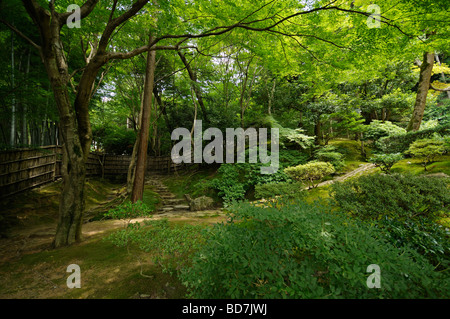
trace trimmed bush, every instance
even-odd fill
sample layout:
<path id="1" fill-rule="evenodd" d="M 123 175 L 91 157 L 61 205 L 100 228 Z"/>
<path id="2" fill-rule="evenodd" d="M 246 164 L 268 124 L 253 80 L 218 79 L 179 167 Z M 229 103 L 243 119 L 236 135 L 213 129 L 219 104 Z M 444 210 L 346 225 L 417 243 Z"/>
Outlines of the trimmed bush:
<path id="1" fill-rule="evenodd" d="M 310 184 L 310 188 L 317 187 L 317 184 L 313 184 L 315 180 L 319 180 L 326 176 L 335 172 L 335 169 L 331 163 L 323 162 L 311 162 L 306 164 L 293 167 L 289 167 L 283 170 L 293 179 L 298 181 L 302 181 L 307 180 Z"/>
<path id="2" fill-rule="evenodd" d="M 376 141 L 381 138 L 384 137 L 401 134 L 406 133 L 406 130 L 388 121 L 383 122 L 378 120 L 373 120 L 368 127 L 363 136 L 365 140 L 369 140 Z"/>

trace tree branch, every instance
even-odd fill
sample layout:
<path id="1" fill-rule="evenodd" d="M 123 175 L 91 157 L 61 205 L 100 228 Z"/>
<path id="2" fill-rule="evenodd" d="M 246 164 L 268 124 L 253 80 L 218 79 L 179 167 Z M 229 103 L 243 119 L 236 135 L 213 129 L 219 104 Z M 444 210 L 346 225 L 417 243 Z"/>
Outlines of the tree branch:
<path id="1" fill-rule="evenodd" d="M 4 24 L 8 27 L 18 35 L 24 39 L 35 48 L 38 50 L 42 58 L 42 54 L 41 50 L 42 50 L 41 46 L 38 45 L 28 37 L 12 25 L 6 21 L 2 19 L 0 19 L 0 22 Z"/>
<path id="2" fill-rule="evenodd" d="M 102 53 L 106 51 L 107 44 L 114 30 L 120 25 L 125 22 L 129 19 L 133 17 L 149 0 L 138 0 L 133 3 L 130 9 L 121 15 L 116 18 L 110 20 L 106 26 L 99 42 L 98 51 Z"/>
<path id="3" fill-rule="evenodd" d="M 86 17 L 92 12 L 99 0 L 87 0 L 80 8 L 80 19 L 82 19 Z M 72 14 L 72 12 L 68 12 L 60 13 L 55 12 L 55 16 L 57 17 L 59 24 L 60 28 L 61 27 L 66 24 L 67 24 L 67 20 L 70 15 Z"/>

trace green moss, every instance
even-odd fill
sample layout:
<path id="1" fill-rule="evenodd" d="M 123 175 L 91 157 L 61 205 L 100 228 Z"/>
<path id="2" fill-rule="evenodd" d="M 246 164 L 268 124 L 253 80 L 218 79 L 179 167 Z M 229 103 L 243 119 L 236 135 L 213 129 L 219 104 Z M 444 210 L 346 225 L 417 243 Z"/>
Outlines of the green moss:
<path id="1" fill-rule="evenodd" d="M 0 297 L 27 298 L 40 298 L 39 292 L 44 289 L 46 298 L 137 298 L 141 294 L 146 294 L 156 298 L 183 298 L 185 294 L 185 289 L 176 277 L 163 273 L 159 266 L 152 264 L 149 260 L 149 255 L 131 246 L 129 254 L 126 248 L 115 247 L 111 242 L 97 239 L 63 248 L 41 252 L 24 256 L 18 261 L 6 263 L 0 266 L 0 277 L 4 278 L 0 287 Z M 81 271 L 81 289 L 68 289 L 66 285 L 67 278 L 70 274 L 66 272 L 67 266 L 71 264 L 79 264 Z M 141 261 L 143 274 L 152 278 L 147 278 L 140 275 L 141 269 L 137 256 Z"/>
<path id="2" fill-rule="evenodd" d="M 435 158 L 434 162 L 427 166 L 427 172 L 421 164 L 422 161 L 420 159 L 412 158 L 408 158 L 400 161 L 393 166 L 391 170 L 392 173 L 404 173 L 408 172 L 414 175 L 418 175 L 440 173 L 444 173 L 450 176 L 450 158 L 449 154 L 444 156 L 439 156 Z"/>
<path id="3" fill-rule="evenodd" d="M 154 210 L 158 207 L 161 202 L 161 198 L 160 198 L 159 194 L 154 191 L 154 187 L 149 185 L 144 186 L 143 197 L 143 203 L 149 207 L 150 209 Z"/>

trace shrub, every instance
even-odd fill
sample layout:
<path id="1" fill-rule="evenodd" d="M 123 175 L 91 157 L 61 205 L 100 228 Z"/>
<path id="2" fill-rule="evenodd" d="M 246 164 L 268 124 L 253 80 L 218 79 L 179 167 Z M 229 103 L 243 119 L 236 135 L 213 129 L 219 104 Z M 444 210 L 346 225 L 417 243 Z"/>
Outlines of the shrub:
<path id="1" fill-rule="evenodd" d="M 223 199 L 225 203 L 244 199 L 246 191 L 244 183 L 240 182 L 240 176 L 237 166 L 230 164 L 222 164 L 218 170 L 219 176 L 210 182 L 210 186 L 218 191 L 218 195 Z"/>
<path id="2" fill-rule="evenodd" d="M 392 154 L 374 154 L 368 161 L 374 164 L 381 169 L 384 173 L 389 174 L 391 169 L 394 164 L 403 159 L 403 155 L 400 153 L 396 153 Z"/>
<path id="3" fill-rule="evenodd" d="M 322 162 L 330 162 L 334 167 L 336 171 L 338 171 L 342 169 L 345 165 L 344 160 L 344 155 L 336 151 L 336 147 L 334 146 L 329 145 L 324 147 L 323 147 L 316 152 L 315 155 L 315 159 Z"/>
<path id="4" fill-rule="evenodd" d="M 135 204 L 130 201 L 121 204 L 111 209 L 103 215 L 106 217 L 116 219 L 121 219 L 129 223 L 133 219 L 139 217 L 146 217 L 150 216 L 151 210 L 146 204 L 141 201 L 137 201 Z"/>
<path id="5" fill-rule="evenodd" d="M 425 171 L 428 170 L 426 166 L 434 160 L 434 158 L 445 153 L 446 149 L 445 148 L 444 141 L 433 139 L 423 139 L 417 140 L 411 144 L 407 152 L 406 153 L 418 158 L 422 159 L 422 165 Z"/>
<path id="6" fill-rule="evenodd" d="M 306 164 L 308 160 L 308 155 L 297 150 L 287 150 L 281 149 L 279 152 L 279 158 L 280 164 L 284 167 L 294 166 L 304 164 Z"/>
<path id="7" fill-rule="evenodd" d="M 364 133 L 364 140 L 371 140 L 375 141 L 383 137 L 397 135 L 406 133 L 406 130 L 388 121 L 383 122 L 378 120 L 373 120 L 367 129 Z"/>
<path id="8" fill-rule="evenodd" d="M 261 174 L 260 169 L 263 164 L 259 163 L 239 163 L 235 164 L 222 164 L 218 170 L 219 175 L 209 183 L 209 187 L 217 190 L 219 195 L 227 205 L 233 201 L 238 201 L 243 199 L 248 191 L 253 189 L 256 185 L 268 183 L 272 183 L 289 182 L 293 180 L 283 171 L 282 166 L 273 174 Z"/>
<path id="9" fill-rule="evenodd" d="M 329 214 L 318 208 L 300 202 L 294 205 L 286 206 L 279 202 L 281 208 L 259 208 L 246 203 L 241 203 L 231 208 L 231 220 L 226 224 L 215 224 L 205 244 L 195 255 L 191 266 L 181 271 L 181 281 L 187 286 L 190 297 L 197 298 L 379 298 L 435 298 L 449 295 L 449 289 L 445 274 L 434 271 L 434 267 L 414 250 L 405 247 L 398 249 L 384 239 L 379 229 L 340 215 Z M 369 289 L 367 285 L 368 279 L 367 267 L 372 264 L 377 264 L 381 270 L 381 289 Z"/>
<path id="10" fill-rule="evenodd" d="M 397 220 L 411 220 L 420 217 L 427 217 L 431 219 L 437 218 L 443 212 L 448 212 L 450 201 L 450 196 L 448 190 L 448 181 L 444 178 L 431 178 L 423 176 L 416 176 L 396 174 L 389 175 L 379 174 L 374 175 L 362 176 L 356 179 L 335 183 L 331 186 L 331 193 L 334 203 L 344 211 L 358 217 L 365 219 L 377 220 L 386 216 L 391 217 Z"/>
<path id="11" fill-rule="evenodd" d="M 255 186 L 255 198 L 259 199 L 264 198 L 272 198 L 276 196 L 284 196 L 288 198 L 300 198 L 304 196 L 303 184 L 299 182 L 290 183 L 286 182 L 282 182 L 280 183 L 274 183 L 260 184 Z"/>
<path id="12" fill-rule="evenodd" d="M 332 164 L 324 162 L 311 162 L 306 164 L 293 167 L 289 167 L 283 170 L 295 180 L 299 181 L 308 180 L 310 184 L 310 189 L 318 186 L 314 184 L 314 180 L 318 180 L 322 178 L 327 175 L 331 174 L 335 172 L 335 170 Z"/>
<path id="13" fill-rule="evenodd" d="M 125 127 L 108 125 L 107 126 L 98 128 L 96 127 L 93 128 L 93 133 L 95 141 L 99 143 L 102 147 L 104 151 L 109 154 L 124 155 L 122 154 L 131 155 L 133 150 L 134 144 L 136 140 L 136 133 L 134 130 L 130 130 Z"/>

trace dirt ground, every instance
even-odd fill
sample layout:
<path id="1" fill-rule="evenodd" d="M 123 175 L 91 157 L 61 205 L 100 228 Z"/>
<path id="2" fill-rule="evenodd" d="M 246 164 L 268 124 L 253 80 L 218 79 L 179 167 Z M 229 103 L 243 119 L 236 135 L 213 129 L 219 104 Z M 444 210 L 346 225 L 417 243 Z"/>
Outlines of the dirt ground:
<path id="1" fill-rule="evenodd" d="M 54 249 L 51 246 L 56 229 L 58 209 L 58 192 L 57 185 L 51 185 L 27 193 L 8 201 L 1 201 L 0 206 L 3 214 L 12 214 L 16 219 L 15 225 L 8 230 L 8 235 L 0 239 L 0 298 L 8 299 L 89 298 L 182 298 L 185 292 L 183 287 L 174 276 L 163 273 L 151 260 L 151 255 L 137 250 L 131 253 L 124 248 L 120 249 L 102 239 L 115 230 L 124 227 L 124 222 L 120 220 L 97 220 L 84 223 L 82 229 L 82 241 L 66 248 Z M 226 220 L 225 214 L 220 210 L 211 210 L 198 212 L 182 211 L 157 214 L 149 218 L 138 218 L 131 222 L 141 222 L 147 219 L 157 219 L 166 218 L 174 222 L 212 224 Z M 90 212 L 112 200 L 118 195 L 117 185 L 107 185 L 103 190 L 99 188 L 96 181 L 92 181 L 90 197 L 87 201 Z M 82 289 L 68 289 L 65 281 L 67 277 L 66 266 L 72 263 L 79 264 L 83 271 L 84 284 Z"/>

